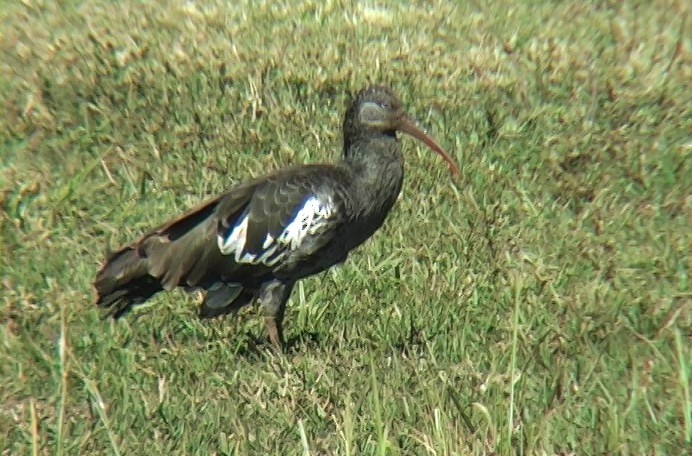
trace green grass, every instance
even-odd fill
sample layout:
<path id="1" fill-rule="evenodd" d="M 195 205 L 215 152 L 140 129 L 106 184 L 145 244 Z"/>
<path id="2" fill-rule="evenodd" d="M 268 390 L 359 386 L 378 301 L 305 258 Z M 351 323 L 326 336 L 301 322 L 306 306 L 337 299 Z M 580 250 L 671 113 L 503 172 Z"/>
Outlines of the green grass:
<path id="1" fill-rule="evenodd" d="M 415 2 L 408 6 L 378 7 L 376 2 L 224 2 L 126 2 L 4 2 L 0 18 L 0 289 L 0 445 L 3 454 L 422 454 L 682 454 L 692 443 L 690 392 L 692 169 L 692 47 L 686 2 L 467 2 Z M 123 322 L 100 321 L 90 283 L 106 252 L 207 197 L 247 178 L 289 164 L 335 160 L 339 151 L 341 118 L 348 95 L 370 82 L 388 84 L 398 91 L 411 112 L 461 164 L 461 178 L 452 183 L 439 159 L 406 138 L 407 176 L 403 195 L 383 229 L 342 267 L 304 281 L 292 294 L 286 325 L 292 348 L 281 358 L 267 350 L 256 308 L 209 323 L 195 318 L 196 299 L 179 292 L 161 295 Z"/>

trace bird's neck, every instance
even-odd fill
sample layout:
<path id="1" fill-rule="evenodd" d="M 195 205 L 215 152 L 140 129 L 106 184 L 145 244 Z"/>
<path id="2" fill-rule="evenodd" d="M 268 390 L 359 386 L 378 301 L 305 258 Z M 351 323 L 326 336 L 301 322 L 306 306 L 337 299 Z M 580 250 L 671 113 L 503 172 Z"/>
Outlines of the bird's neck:
<path id="1" fill-rule="evenodd" d="M 351 195 L 353 195 L 355 208 L 360 216 L 380 212 L 383 216 L 388 213 L 400 193 L 403 181 L 404 163 L 400 145 L 395 136 L 383 135 L 361 137 L 344 143 L 344 153 L 343 162 L 351 177 Z"/>

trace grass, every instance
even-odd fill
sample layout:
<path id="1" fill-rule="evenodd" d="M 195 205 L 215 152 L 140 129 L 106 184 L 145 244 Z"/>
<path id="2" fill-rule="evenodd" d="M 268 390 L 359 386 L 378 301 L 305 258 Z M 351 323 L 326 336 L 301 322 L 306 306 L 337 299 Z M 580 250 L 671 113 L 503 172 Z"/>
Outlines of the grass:
<path id="1" fill-rule="evenodd" d="M 0 15 L 0 215 L 1 325 L 0 444 L 3 454 L 681 454 L 691 443 L 690 381 L 692 170 L 692 69 L 689 10 L 683 2 L 415 2 L 407 6 L 372 2 L 204 2 L 126 2 L 5 2 Z M 293 163 L 330 161 L 338 155 L 340 119 L 348 96 L 372 80 L 400 91 L 409 110 L 461 163 L 461 178 L 451 184 L 441 160 L 406 139 L 407 175 L 403 196 L 383 229 L 342 267 L 304 281 L 293 293 L 286 324 L 292 349 L 281 358 L 264 349 L 261 317 L 251 308 L 223 321 L 203 322 L 195 318 L 196 299 L 179 292 L 162 295 L 123 322 L 100 321 L 90 284 L 105 253 L 199 201 L 245 179 Z"/>

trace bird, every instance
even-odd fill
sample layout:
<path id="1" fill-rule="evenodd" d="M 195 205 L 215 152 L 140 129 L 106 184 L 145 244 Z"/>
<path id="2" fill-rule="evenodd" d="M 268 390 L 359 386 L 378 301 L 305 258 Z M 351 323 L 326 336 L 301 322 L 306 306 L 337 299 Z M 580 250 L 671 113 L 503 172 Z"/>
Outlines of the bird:
<path id="1" fill-rule="evenodd" d="M 269 341 L 276 350 L 284 350 L 283 322 L 287 301 L 296 282 L 344 262 L 351 251 L 369 239 L 382 225 L 401 193 L 404 176 L 404 158 L 397 131 L 419 140 L 444 159 L 452 176 L 459 176 L 458 166 L 433 138 L 427 135 L 406 112 L 398 95 L 389 87 L 372 85 L 361 89 L 347 107 L 342 124 L 343 142 L 342 157 L 336 163 L 306 164 L 281 169 L 237 185 L 156 228 L 109 255 L 95 277 L 96 305 L 104 310 L 104 317 L 118 319 L 159 292 L 180 287 L 189 292 L 202 289 L 204 297 L 198 312 L 199 318 L 211 318 L 231 313 L 254 302 L 258 303 L 264 318 Z"/>

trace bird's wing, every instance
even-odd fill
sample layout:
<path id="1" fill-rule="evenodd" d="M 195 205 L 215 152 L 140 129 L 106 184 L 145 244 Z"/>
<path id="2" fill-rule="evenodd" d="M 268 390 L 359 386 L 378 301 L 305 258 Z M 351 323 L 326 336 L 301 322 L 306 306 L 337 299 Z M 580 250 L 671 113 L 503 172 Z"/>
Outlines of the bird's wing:
<path id="1" fill-rule="evenodd" d="M 281 173 L 268 176 L 254 188 L 251 198 L 239 215 L 234 205 L 227 206 L 224 200 L 218 207 L 217 215 L 219 222 L 217 236 L 219 252 L 232 258 L 236 263 L 247 266 L 251 265 L 273 269 L 279 267 L 291 257 L 293 261 L 308 257 L 332 239 L 346 215 L 344 209 L 343 192 L 339 191 L 342 181 L 336 168 L 325 165 L 313 165 L 298 168 Z"/>
<path id="2" fill-rule="evenodd" d="M 205 286 L 216 281 L 243 281 L 261 277 L 282 266 L 289 260 L 296 262 L 307 258 L 333 238 L 340 223 L 345 216 L 343 194 L 339 189 L 344 177 L 339 169 L 330 165 L 308 165 L 280 171 L 237 186 L 215 198 L 207 201 L 169 222 L 144 235 L 137 241 L 115 252 L 98 274 L 97 283 L 115 284 L 109 288 L 116 288 L 130 276 L 145 268 L 147 274 L 159 279 L 162 287 L 169 290 L 177 286 Z"/>
<path id="3" fill-rule="evenodd" d="M 223 207 L 229 216 L 241 213 L 252 197 L 255 186 L 262 181 L 258 180 L 237 186 L 218 196 L 195 207 L 173 220 L 144 235 L 134 245 L 140 256 L 148 259 L 149 274 L 160 279 L 166 290 L 181 285 L 197 286 L 217 264 L 219 256 L 215 241 L 219 208 Z"/>

